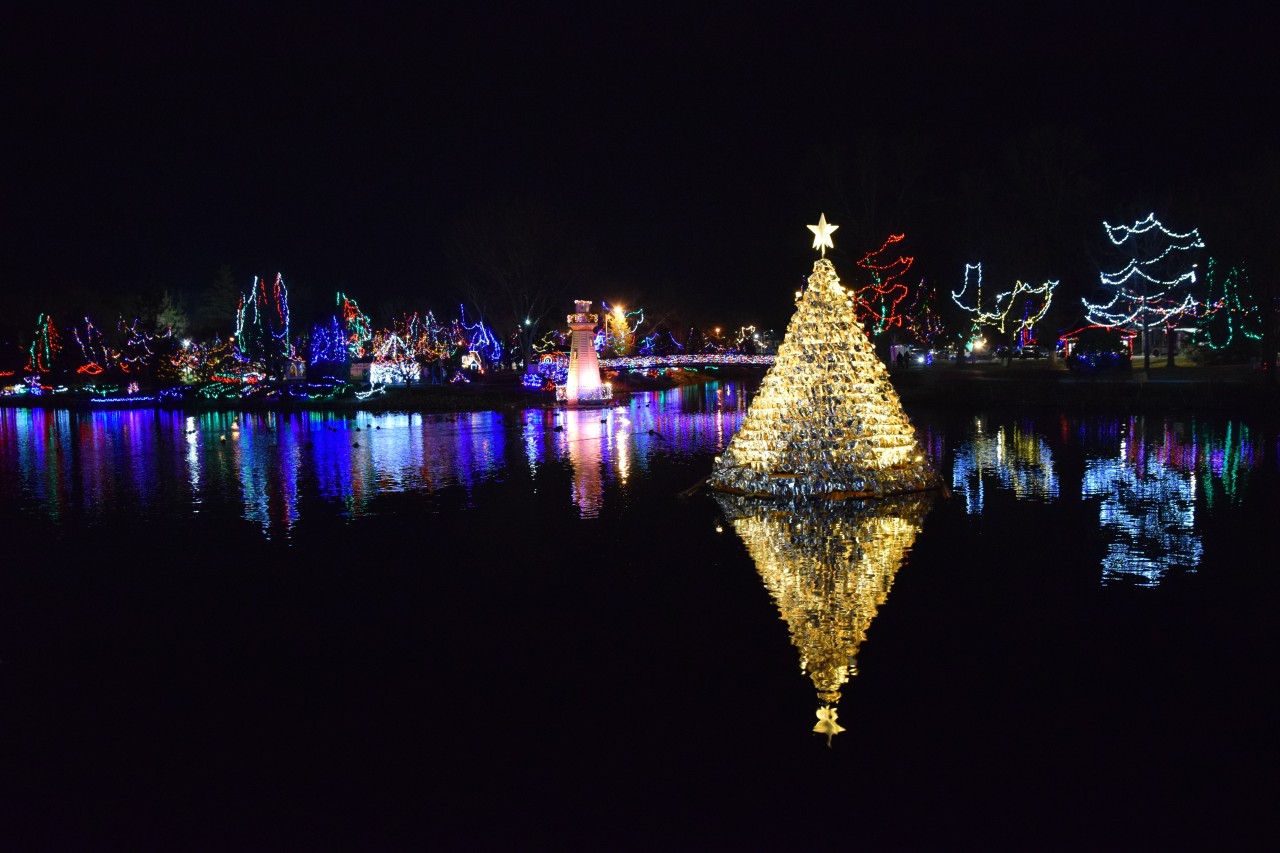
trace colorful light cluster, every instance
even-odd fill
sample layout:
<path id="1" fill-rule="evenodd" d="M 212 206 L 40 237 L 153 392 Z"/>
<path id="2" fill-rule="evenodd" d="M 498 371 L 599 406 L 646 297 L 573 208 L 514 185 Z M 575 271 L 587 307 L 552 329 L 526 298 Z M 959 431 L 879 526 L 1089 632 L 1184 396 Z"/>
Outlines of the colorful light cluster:
<path id="1" fill-rule="evenodd" d="M 459 306 L 459 328 L 464 332 L 468 351 L 474 351 L 479 353 L 491 363 L 501 362 L 503 358 L 504 348 L 499 338 L 494 334 L 492 330 L 481 321 L 474 324 L 467 324 L 465 316 L 465 306 Z"/>
<path id="2" fill-rule="evenodd" d="M 921 281 L 915 289 L 904 315 L 903 329 L 919 344 L 930 346 L 942 340 L 945 335 L 945 330 L 942 318 L 938 311 L 933 307 L 936 294 L 933 288 Z"/>
<path id="3" fill-rule="evenodd" d="M 1206 277 L 1209 293 L 1203 304 L 1202 312 L 1196 323 L 1196 342 L 1215 350 L 1223 350 L 1240 346 L 1247 341 L 1261 341 L 1263 320 L 1248 282 L 1247 272 L 1243 268 L 1233 267 L 1223 276 L 1218 276 L 1215 258 L 1208 259 Z"/>
<path id="4" fill-rule="evenodd" d="M 85 375 L 100 375 L 116 360 L 108 348 L 102 334 L 86 315 L 85 320 L 84 336 L 80 335 L 80 330 L 73 328 L 72 333 L 86 362 L 77 369 L 77 373 Z"/>
<path id="5" fill-rule="evenodd" d="M 603 318 L 601 329 L 595 339 L 596 353 L 611 352 L 617 357 L 623 357 L 634 351 L 636 337 L 639 327 L 645 322 L 643 309 L 628 312 L 619 306 L 611 306 L 602 300 Z"/>
<path id="6" fill-rule="evenodd" d="M 37 374 L 52 371 L 54 363 L 61 351 L 61 338 L 49 314 L 41 313 L 38 318 L 35 336 L 29 348 L 29 359 L 25 369 L 30 373 Z"/>
<path id="7" fill-rule="evenodd" d="M 342 320 L 345 331 L 347 345 L 351 358 L 359 358 L 366 355 L 365 345 L 373 338 L 372 324 L 369 318 L 359 308 L 356 302 L 341 292 L 337 293 L 337 303 L 342 315 Z"/>
<path id="8" fill-rule="evenodd" d="M 906 234 L 889 235 L 880 248 L 867 253 L 857 262 L 857 266 L 869 272 L 871 283 L 853 288 L 858 317 L 871 335 L 877 335 L 891 328 L 903 327 L 904 317 L 901 307 L 910 293 L 904 279 L 914 261 L 913 257 L 900 255 L 894 259 L 884 255 L 890 248 L 903 240 Z"/>
<path id="9" fill-rule="evenodd" d="M 242 296 L 237 310 L 235 337 L 237 346 L 242 354 L 252 361 L 264 363 L 271 375 L 285 375 L 288 363 L 295 357 L 290 339 L 290 318 L 287 293 L 282 274 L 278 273 L 270 287 L 255 275 L 249 294 Z"/>

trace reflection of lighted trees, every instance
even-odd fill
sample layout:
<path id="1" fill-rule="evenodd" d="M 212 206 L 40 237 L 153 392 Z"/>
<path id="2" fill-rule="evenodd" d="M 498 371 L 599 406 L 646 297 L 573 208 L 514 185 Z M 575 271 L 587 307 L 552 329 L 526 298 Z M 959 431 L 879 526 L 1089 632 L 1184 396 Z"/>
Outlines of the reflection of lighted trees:
<path id="1" fill-rule="evenodd" d="M 1112 432 L 1115 444 L 1098 448 L 1086 464 L 1083 495 L 1101 497 L 1100 521 L 1112 538 L 1103 562 L 1103 583 L 1129 578 L 1142 586 L 1157 586 L 1170 567 L 1179 566 L 1193 572 L 1201 560 L 1202 544 L 1195 530 L 1197 493 L 1202 493 L 1209 508 L 1217 500 L 1238 501 L 1256 457 L 1249 428 L 1237 422 L 1227 422 L 1221 428 L 1199 423 L 1186 424 L 1169 421 L 1149 430 L 1144 418 L 1135 417 Z"/>
<path id="2" fill-rule="evenodd" d="M 1003 488 L 1012 490 L 1019 499 L 1031 498 L 1056 499 L 1060 490 L 1052 452 L 1042 437 L 1016 424 L 1010 427 L 1000 426 L 993 432 L 988 430 L 981 418 L 975 418 L 970 436 L 957 449 L 953 457 L 952 492 L 964 495 L 967 510 L 971 515 L 983 512 L 986 478 L 995 477 Z"/>
<path id="3" fill-rule="evenodd" d="M 1085 469 L 1084 496 L 1102 496 L 1100 523 L 1112 536 L 1103 564 L 1103 583 L 1127 577 L 1135 579 L 1140 586 L 1157 586 L 1170 565 L 1181 565 L 1193 570 L 1201 558 L 1201 543 L 1194 531 L 1195 499 L 1193 479 L 1152 457 L 1135 465 L 1123 458 L 1091 460 Z"/>
<path id="4" fill-rule="evenodd" d="M 1193 571 L 1201 559 L 1202 545 L 1195 531 L 1195 454 L 1190 447 L 1170 440 L 1175 434 L 1167 431 L 1151 444 L 1144 439 L 1144 419 L 1136 418 L 1129 422 L 1128 436 L 1120 435 L 1118 451 L 1086 462 L 1082 494 L 1086 497 L 1101 497 L 1100 524 L 1111 538 L 1103 563 L 1103 584 L 1127 578 L 1142 586 L 1157 586 L 1171 565 L 1179 565 Z"/>
<path id="5" fill-rule="evenodd" d="M 800 653 L 801 669 L 814 683 L 820 704 L 815 731 L 831 736 L 843 730 L 836 721 L 836 707 L 841 697 L 841 688 L 856 671 L 855 657 L 880 606 L 885 602 L 897 571 L 913 543 L 934 498 L 932 491 L 877 501 L 815 501 L 805 504 L 775 503 L 717 494 L 716 499 L 743 541 L 790 631 L 792 642 Z"/>

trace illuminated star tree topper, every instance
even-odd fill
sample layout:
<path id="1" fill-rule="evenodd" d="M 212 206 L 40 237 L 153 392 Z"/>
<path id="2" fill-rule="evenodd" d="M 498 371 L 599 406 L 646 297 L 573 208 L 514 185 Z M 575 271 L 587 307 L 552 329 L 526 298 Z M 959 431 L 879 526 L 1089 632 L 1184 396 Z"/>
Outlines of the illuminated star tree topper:
<path id="1" fill-rule="evenodd" d="M 820 250 L 821 257 L 825 258 L 825 248 L 834 248 L 831 236 L 833 232 L 840 226 L 827 223 L 825 217 L 825 213 L 821 213 L 818 225 L 807 225 L 808 229 L 815 235 L 812 247 Z"/>

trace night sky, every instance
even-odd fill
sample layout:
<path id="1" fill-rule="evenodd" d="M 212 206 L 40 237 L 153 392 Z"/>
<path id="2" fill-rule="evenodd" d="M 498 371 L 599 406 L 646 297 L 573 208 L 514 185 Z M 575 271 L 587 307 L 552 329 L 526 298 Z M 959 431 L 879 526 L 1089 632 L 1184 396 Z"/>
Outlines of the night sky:
<path id="1" fill-rule="evenodd" d="M 1095 226 L 1155 210 L 1172 227 L 1205 227 L 1194 202 L 1278 145 L 1273 123 L 1279 73 L 1266 19 L 1212 4 L 1194 15 L 1152 4 L 1049 4 L 1032 19 L 985 4 L 778 4 L 659 4 L 424 4 L 403 13 L 370 8 L 217 4 L 195 13 L 179 3 L 153 12 L 55 11 L 47 4 L 9 5 L 0 37 L 5 143 L 0 287 L 12 304 L 11 324 L 67 291 L 124 292 L 155 282 L 195 299 L 226 263 L 244 283 L 282 271 L 287 282 L 313 295 L 345 290 L 369 308 L 397 303 L 448 314 L 457 298 L 446 246 L 451 225 L 472 205 L 522 198 L 551 209 L 599 252 L 598 284 L 584 297 L 683 311 L 702 321 L 785 323 L 794 289 L 814 259 L 808 225 L 823 211 L 836 224 L 837 268 L 848 277 L 851 254 L 877 247 L 890 230 L 905 232 L 920 275 L 944 288 L 958 288 L 964 262 L 1002 263 L 976 223 L 1001 220 L 1001 210 L 971 210 L 955 186 L 962 174 L 998 188 L 1004 142 L 1041 126 L 1076 135 L 1094 152 Z M 917 178 L 909 186 L 879 167 L 874 210 L 859 222 L 846 217 L 873 194 L 852 175 L 869 162 L 867 139 L 884 159 L 909 150 Z M 1089 272 L 1078 268 L 1021 273 L 1079 280 Z"/>

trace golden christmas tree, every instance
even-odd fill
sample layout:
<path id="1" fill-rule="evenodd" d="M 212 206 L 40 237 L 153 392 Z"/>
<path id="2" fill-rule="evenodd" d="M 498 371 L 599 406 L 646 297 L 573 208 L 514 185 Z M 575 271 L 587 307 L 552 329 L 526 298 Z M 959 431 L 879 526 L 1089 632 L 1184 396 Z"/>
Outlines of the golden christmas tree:
<path id="1" fill-rule="evenodd" d="M 739 496 L 719 495 L 715 498 L 747 548 L 799 651 L 801 670 L 811 678 L 820 701 L 814 731 L 831 737 L 844 730 L 836 720 L 842 687 L 856 671 L 856 655 L 879 608 L 885 603 L 894 578 L 936 496 L 931 491 L 874 501 L 842 501 L 826 499 L 784 504 Z"/>
<path id="2" fill-rule="evenodd" d="M 857 319 L 853 294 L 842 286 L 833 266 L 824 256 L 836 226 L 826 222 L 824 213 L 817 226 L 807 226 L 815 233 L 814 247 L 821 251 L 781 343 L 772 369 L 766 374 L 742 424 L 723 455 L 717 459 L 707 485 L 722 491 L 753 496 L 861 498 L 916 492 L 939 487 L 941 483 L 927 461 L 885 368 Z"/>

